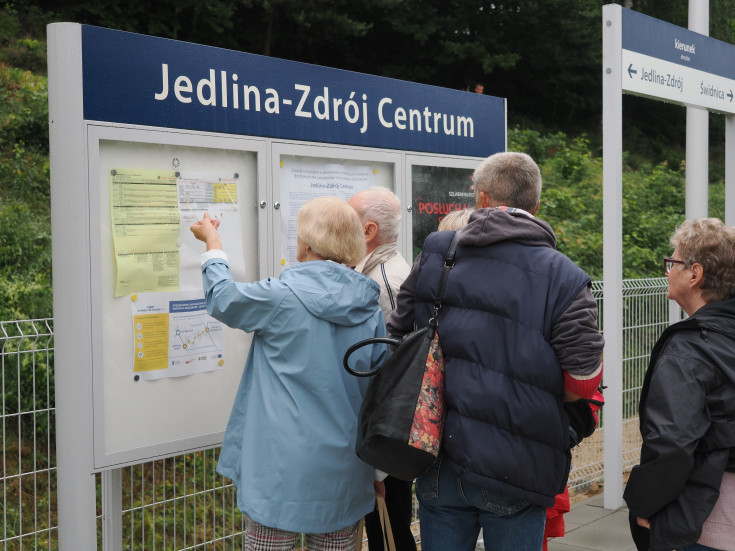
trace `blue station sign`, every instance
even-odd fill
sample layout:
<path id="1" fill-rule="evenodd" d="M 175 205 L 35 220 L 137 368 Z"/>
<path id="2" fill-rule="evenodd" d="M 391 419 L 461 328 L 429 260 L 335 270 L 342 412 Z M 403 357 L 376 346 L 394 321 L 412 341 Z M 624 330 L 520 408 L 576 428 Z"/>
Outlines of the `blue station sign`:
<path id="1" fill-rule="evenodd" d="M 645 15 L 628 9 L 622 9 L 622 89 L 628 92 L 684 105 L 703 107 L 720 113 L 735 113 L 735 46 L 723 42 L 701 34 Z"/>
<path id="2" fill-rule="evenodd" d="M 82 26 L 84 116 L 86 120 L 299 140 L 476 157 L 483 157 L 506 149 L 506 99 L 234 51 L 90 26 Z"/>

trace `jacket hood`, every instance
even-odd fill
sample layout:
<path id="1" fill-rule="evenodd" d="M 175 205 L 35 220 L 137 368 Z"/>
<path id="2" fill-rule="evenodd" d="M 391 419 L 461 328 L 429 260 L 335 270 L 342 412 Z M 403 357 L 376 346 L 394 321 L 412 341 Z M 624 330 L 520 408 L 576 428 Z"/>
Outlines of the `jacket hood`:
<path id="1" fill-rule="evenodd" d="M 325 260 L 314 260 L 297 264 L 288 268 L 281 274 L 280 279 L 294 294 L 311 314 L 328 322 L 343 326 L 353 326 L 361 324 L 374 315 L 379 308 L 379 285 L 369 278 L 346 266 Z"/>
<path id="2" fill-rule="evenodd" d="M 501 207 L 478 209 L 471 214 L 468 224 L 459 233 L 459 245 L 485 246 L 505 241 L 512 241 L 531 246 L 547 246 L 556 249 L 556 237 L 549 224 L 521 210 Z"/>

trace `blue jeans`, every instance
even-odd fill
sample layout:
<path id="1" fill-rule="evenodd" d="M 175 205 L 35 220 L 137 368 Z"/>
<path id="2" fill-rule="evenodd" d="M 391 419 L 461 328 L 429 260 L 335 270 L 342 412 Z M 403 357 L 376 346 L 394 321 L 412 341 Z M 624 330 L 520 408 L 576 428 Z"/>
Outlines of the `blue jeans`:
<path id="1" fill-rule="evenodd" d="M 474 551 L 480 528 L 483 528 L 486 548 L 495 551 L 538 551 L 542 548 L 543 536 L 546 518 L 546 508 L 461 481 L 447 465 L 442 465 L 442 455 L 431 469 L 416 480 L 416 492 L 419 502 L 419 513 L 422 551 Z"/>

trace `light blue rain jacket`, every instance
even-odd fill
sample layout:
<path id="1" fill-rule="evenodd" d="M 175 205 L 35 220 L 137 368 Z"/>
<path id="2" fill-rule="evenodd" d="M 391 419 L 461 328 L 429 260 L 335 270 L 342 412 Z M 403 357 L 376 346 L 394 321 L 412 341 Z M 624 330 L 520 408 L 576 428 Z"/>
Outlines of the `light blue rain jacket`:
<path id="1" fill-rule="evenodd" d="M 335 531 L 355 523 L 374 508 L 373 469 L 357 457 L 354 450 L 359 410 L 369 379 L 353 377 L 342 368 L 342 358 L 347 348 L 360 340 L 385 335 L 383 315 L 378 304 L 379 286 L 372 280 L 345 266 L 328 261 L 309 261 L 287 268 L 278 279 L 271 278 L 250 284 L 234 283 L 226 261 L 216 258 L 204 263 L 202 270 L 208 313 L 231 327 L 254 333 L 253 339 L 228 424 L 217 471 L 232 480 L 238 489 L 237 500 L 239 509 L 255 521 L 267 526 L 295 532 L 320 533 Z M 364 370 L 383 362 L 384 346 L 362 347 L 363 355 L 350 357 L 350 365 Z"/>

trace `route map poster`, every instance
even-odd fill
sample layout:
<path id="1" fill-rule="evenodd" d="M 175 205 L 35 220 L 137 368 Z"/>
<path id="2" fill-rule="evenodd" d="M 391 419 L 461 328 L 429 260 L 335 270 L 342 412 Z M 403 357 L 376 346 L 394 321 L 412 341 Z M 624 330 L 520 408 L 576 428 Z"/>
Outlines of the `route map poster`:
<path id="1" fill-rule="evenodd" d="M 205 299 L 196 296 L 196 293 L 175 293 L 175 300 L 170 293 L 145 293 L 131 296 L 134 343 L 134 371 L 136 380 L 153 380 L 168 377 L 176 377 L 217 370 L 224 368 L 224 329 L 222 323 L 207 315 Z"/>
<path id="2" fill-rule="evenodd" d="M 413 165 L 412 170 L 412 189 L 413 213 L 412 217 L 413 247 L 413 258 L 417 257 L 421 252 L 426 237 L 432 232 L 437 230 L 439 223 L 445 215 L 452 211 L 475 207 L 475 197 L 471 177 L 473 170 L 459 168 Z"/>

